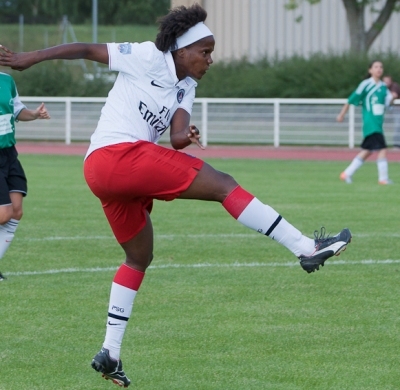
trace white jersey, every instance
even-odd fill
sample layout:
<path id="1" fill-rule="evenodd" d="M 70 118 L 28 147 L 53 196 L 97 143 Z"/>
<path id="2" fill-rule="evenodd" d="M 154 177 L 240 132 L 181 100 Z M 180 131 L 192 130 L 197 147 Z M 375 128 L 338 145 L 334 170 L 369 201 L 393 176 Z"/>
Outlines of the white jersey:
<path id="1" fill-rule="evenodd" d="M 197 84 L 193 79 L 188 77 L 180 81 L 177 77 L 174 61 L 170 52 L 164 53 L 158 50 L 153 42 L 146 42 L 142 43 L 107 43 L 109 58 L 109 69 L 119 72 L 113 87 L 110 91 L 104 106 L 96 129 L 91 138 L 91 142 L 86 157 L 95 150 L 105 146 L 126 142 L 135 142 L 139 140 L 143 140 L 156 143 L 169 126 L 172 116 L 178 108 L 182 108 L 191 114 Z"/>

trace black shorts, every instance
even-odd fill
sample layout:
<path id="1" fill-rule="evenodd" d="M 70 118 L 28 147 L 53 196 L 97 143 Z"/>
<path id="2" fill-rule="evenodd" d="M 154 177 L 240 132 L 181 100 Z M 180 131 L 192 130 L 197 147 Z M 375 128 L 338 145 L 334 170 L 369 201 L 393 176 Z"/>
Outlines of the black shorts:
<path id="1" fill-rule="evenodd" d="M 365 137 L 361 145 L 361 148 L 364 149 L 371 151 L 375 151 L 388 148 L 387 147 L 386 142 L 383 134 L 381 133 L 374 133 L 370 135 L 366 137 Z"/>
<path id="2" fill-rule="evenodd" d="M 14 146 L 9 148 L 0 149 L 0 205 L 4 205 L 11 204 L 9 192 L 19 192 L 26 196 L 27 192 L 27 180 L 21 164 L 18 159 L 18 154 Z"/>

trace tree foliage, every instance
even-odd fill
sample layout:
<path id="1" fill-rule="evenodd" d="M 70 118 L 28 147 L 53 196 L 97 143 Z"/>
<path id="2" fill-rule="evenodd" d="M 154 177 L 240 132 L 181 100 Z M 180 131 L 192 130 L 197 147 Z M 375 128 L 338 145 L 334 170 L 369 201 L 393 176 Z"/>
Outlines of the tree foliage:
<path id="1" fill-rule="evenodd" d="M 392 13 L 400 10 L 400 0 L 386 0 L 382 7 L 380 6 L 381 0 L 342 0 L 346 13 L 350 34 L 350 45 L 351 51 L 359 53 L 367 52 L 370 48 L 375 40 L 379 35 L 391 17 Z M 306 1 L 311 4 L 316 4 L 321 2 L 323 0 L 286 0 L 285 8 L 289 10 L 296 10 L 302 2 Z M 365 23 L 365 12 L 367 8 L 377 15 L 371 26 L 367 30 Z M 297 17 L 296 20 L 301 21 L 302 17 Z"/>
<path id="2" fill-rule="evenodd" d="M 67 15 L 70 22 L 74 24 L 78 24 L 90 22 L 92 18 L 92 1 L 72 0 L 0 0 L 0 23 L 14 23 L 18 22 L 19 15 L 23 14 L 25 23 L 30 23 L 53 24 L 58 22 L 62 19 L 63 15 Z M 116 1 L 104 0 L 98 0 L 98 20 L 99 24 L 109 25 L 122 24 L 154 24 L 157 18 L 167 13 L 170 5 L 170 0 L 120 0 Z"/>
<path id="3" fill-rule="evenodd" d="M 400 56 L 396 53 L 380 53 L 368 54 L 344 53 L 339 55 L 315 53 L 308 58 L 297 56 L 289 58 L 264 59 L 253 64 L 246 60 L 214 64 L 203 78 L 198 82 L 196 97 L 256 98 L 346 98 L 366 76 L 368 72 L 368 67 L 372 60 L 378 59 L 383 62 L 385 74 L 391 74 L 394 80 L 400 82 Z M 224 80 L 222 89 L 220 80 Z"/>
<path id="4" fill-rule="evenodd" d="M 383 62 L 385 73 L 392 75 L 394 81 L 400 82 L 400 56 L 395 53 L 380 53 L 357 55 L 353 53 L 345 53 L 340 55 L 331 55 L 315 54 L 306 59 L 298 56 L 282 59 L 264 59 L 254 63 L 244 60 L 225 63 L 215 63 L 199 82 L 196 91 L 196 97 L 249 98 L 346 98 L 360 82 L 365 78 L 370 62 L 377 59 Z M 109 78 L 103 77 L 97 77 L 92 80 L 85 78 L 81 66 L 59 60 L 48 62 L 43 62 L 23 72 L 11 71 L 7 68 L 3 70 L 11 72 L 16 82 L 20 96 L 67 96 L 106 97 L 113 84 Z M 224 80 L 223 87 L 220 80 Z"/>

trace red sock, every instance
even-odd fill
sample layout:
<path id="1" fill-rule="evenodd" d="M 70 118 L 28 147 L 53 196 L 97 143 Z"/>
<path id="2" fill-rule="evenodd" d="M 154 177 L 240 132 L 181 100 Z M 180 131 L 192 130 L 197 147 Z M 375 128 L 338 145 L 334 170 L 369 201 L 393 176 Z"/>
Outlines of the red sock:
<path id="1" fill-rule="evenodd" d="M 225 209 L 236 219 L 238 219 L 240 215 L 243 211 L 254 198 L 254 196 L 245 190 L 239 185 L 225 198 L 222 204 Z"/>
<path id="2" fill-rule="evenodd" d="M 144 277 L 145 273 L 132 268 L 125 264 L 122 264 L 115 274 L 113 281 L 118 284 L 133 290 L 138 291 Z"/>

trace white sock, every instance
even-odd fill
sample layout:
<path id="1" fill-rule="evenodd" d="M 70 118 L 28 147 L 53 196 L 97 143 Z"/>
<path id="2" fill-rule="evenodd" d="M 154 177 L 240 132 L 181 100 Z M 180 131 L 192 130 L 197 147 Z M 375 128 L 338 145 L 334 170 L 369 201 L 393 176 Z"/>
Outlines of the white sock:
<path id="1" fill-rule="evenodd" d="M 16 229 L 17 229 L 19 222 L 19 220 L 11 219 L 6 223 L 0 226 L 0 259 L 3 257 L 11 243 L 14 237 Z"/>
<path id="2" fill-rule="evenodd" d="M 348 167 L 344 171 L 346 175 L 350 177 L 363 165 L 364 162 L 365 161 L 360 158 L 356 156 L 352 161 Z"/>
<path id="3" fill-rule="evenodd" d="M 262 203 L 256 198 L 254 198 L 243 211 L 240 215 L 237 220 L 244 225 L 270 237 L 271 238 L 284 246 L 297 256 L 304 255 L 310 255 L 315 249 L 315 244 L 313 239 L 305 236 L 297 229 L 283 218 L 271 207 Z"/>
<path id="4" fill-rule="evenodd" d="M 270 237 L 286 247 L 298 257 L 301 255 L 309 255 L 313 253 L 315 248 L 314 240 L 305 236 L 298 230 L 283 218 L 271 207 L 262 203 L 250 193 L 245 190 L 240 186 L 237 186 L 225 199 L 222 204 L 225 209 L 236 219 L 245 226 Z"/>
<path id="5" fill-rule="evenodd" d="M 131 315 L 135 297 L 145 274 L 124 264 L 117 270 L 117 272 L 112 283 L 109 304 L 105 339 L 103 345 L 103 347 L 109 350 L 110 357 L 116 360 L 118 360 L 120 356 L 121 345 L 128 321 Z"/>
<path id="6" fill-rule="evenodd" d="M 107 320 L 107 329 L 103 347 L 108 349 L 112 358 L 116 360 L 119 360 L 121 346 L 128 320 L 131 314 L 135 297 L 138 292 L 113 282 L 112 284 L 108 312 L 110 313 L 117 312 L 121 318 L 115 318 L 115 316 L 111 317 L 109 313 Z"/>
<path id="7" fill-rule="evenodd" d="M 381 181 L 388 181 L 388 163 L 386 158 L 380 158 L 382 159 L 377 159 L 378 176 L 378 180 Z"/>

